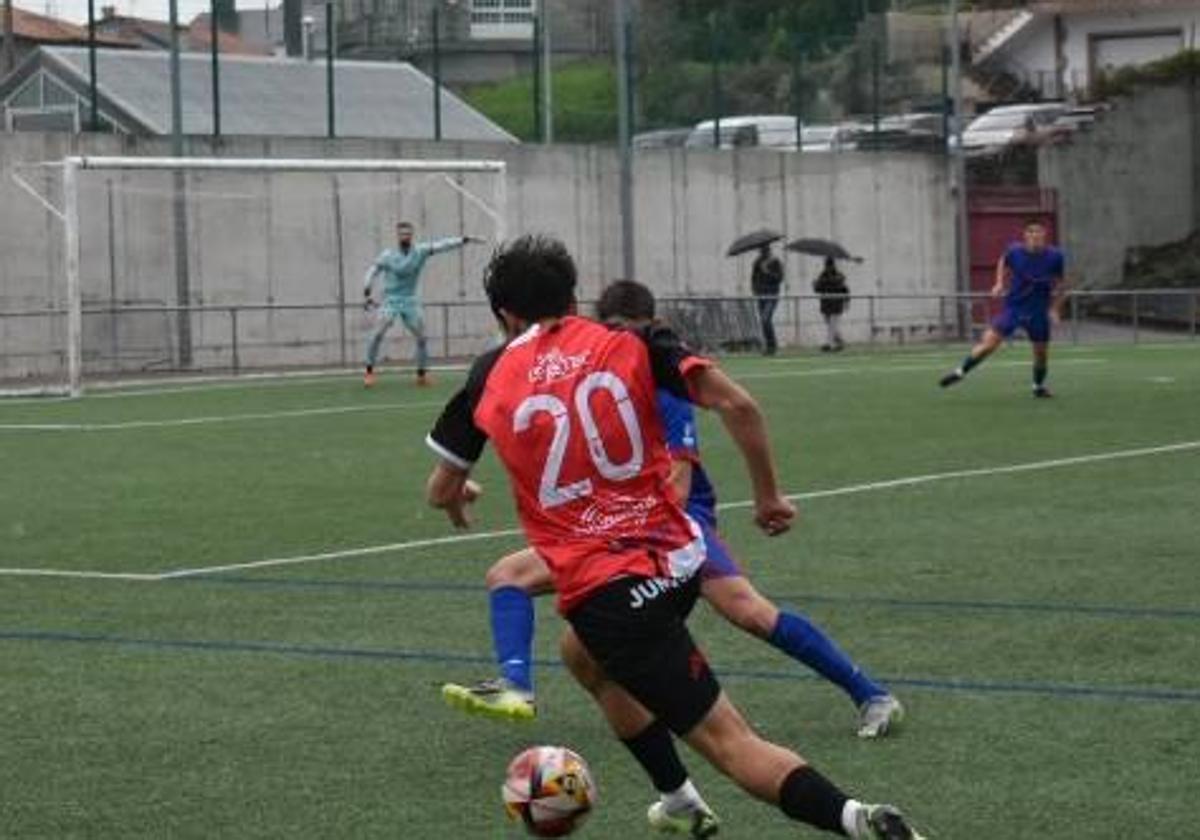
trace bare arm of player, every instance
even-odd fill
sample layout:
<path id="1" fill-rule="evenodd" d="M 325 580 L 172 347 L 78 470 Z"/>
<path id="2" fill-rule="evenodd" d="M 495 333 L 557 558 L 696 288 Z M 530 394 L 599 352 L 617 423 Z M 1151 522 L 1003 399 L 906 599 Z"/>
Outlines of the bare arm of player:
<path id="1" fill-rule="evenodd" d="M 673 458 L 671 464 L 670 481 L 677 494 L 681 504 L 685 504 L 690 495 L 693 467 L 691 461 L 685 458 Z"/>
<path id="2" fill-rule="evenodd" d="M 753 485 L 755 501 L 755 523 L 771 537 L 788 531 L 796 514 L 796 508 L 780 495 L 764 417 L 757 403 L 749 393 L 715 366 L 696 367 L 686 376 L 694 403 L 717 412 L 731 437 L 741 452 Z"/>
<path id="3" fill-rule="evenodd" d="M 482 492 L 481 486 L 469 478 L 469 473 L 445 461 L 440 461 L 433 469 L 427 481 L 426 489 L 427 499 L 431 506 L 445 511 L 452 524 L 460 529 L 470 527 L 469 505 L 477 499 Z"/>
<path id="4" fill-rule="evenodd" d="M 1007 254 L 1000 257 L 997 263 L 994 284 L 991 290 L 992 297 L 998 298 L 1004 295 L 1007 291 L 1008 285 L 1010 278 L 1010 271 L 1007 262 Z"/>

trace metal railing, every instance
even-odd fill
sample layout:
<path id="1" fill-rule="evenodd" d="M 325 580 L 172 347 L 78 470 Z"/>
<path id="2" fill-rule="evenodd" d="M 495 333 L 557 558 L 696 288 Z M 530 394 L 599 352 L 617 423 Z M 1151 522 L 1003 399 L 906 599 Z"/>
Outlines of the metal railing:
<path id="1" fill-rule="evenodd" d="M 236 374 L 256 370 L 358 366 L 375 322 L 359 305 L 331 303 L 234 303 L 185 306 L 151 304 L 84 308 L 82 360 L 85 377 L 114 377 L 142 373 L 214 372 Z M 839 332 L 850 345 L 947 344 L 971 340 L 981 333 L 999 305 L 986 294 L 851 294 Z M 1069 295 L 1055 338 L 1075 343 L 1162 341 L 1197 341 L 1200 335 L 1200 288 L 1106 291 L 1078 290 Z M 0 311 L 0 381 L 11 382 L 53 377 L 66 368 L 65 308 Z M 755 297 L 662 297 L 662 313 L 678 318 L 680 329 L 697 343 L 719 352 L 759 349 L 762 341 Z M 485 301 L 425 303 L 424 314 L 430 353 L 438 362 L 475 356 L 498 341 L 495 321 Z M 781 348 L 813 348 L 826 342 L 825 324 L 816 295 L 782 295 L 773 321 Z M 385 357 L 407 363 L 415 351 L 412 338 L 398 322 L 387 339 Z M 180 322 L 188 324 L 184 339 L 190 346 L 181 348 Z M 592 311 L 585 302 L 580 311 Z"/>

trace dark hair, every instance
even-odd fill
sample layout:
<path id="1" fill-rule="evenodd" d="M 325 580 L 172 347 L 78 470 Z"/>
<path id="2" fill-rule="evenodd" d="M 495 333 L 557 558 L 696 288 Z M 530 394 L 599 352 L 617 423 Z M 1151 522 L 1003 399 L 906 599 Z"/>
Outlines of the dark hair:
<path id="1" fill-rule="evenodd" d="M 1047 229 L 1047 224 L 1043 219 L 1037 218 L 1027 218 L 1024 223 L 1023 229 L 1027 229 L 1031 227 L 1039 227 L 1043 229 Z"/>
<path id="2" fill-rule="evenodd" d="M 484 288 L 493 311 L 498 317 L 502 309 L 520 319 L 530 322 L 549 317 L 556 317 L 568 314 L 575 300 L 577 273 L 574 261 L 562 242 L 550 236 L 525 235 L 503 246 L 494 253 L 485 271 Z"/>
<path id="3" fill-rule="evenodd" d="M 414 227 L 410 221 L 402 220 L 397 223 L 396 228 L 407 228 L 413 231 Z"/>
<path id="4" fill-rule="evenodd" d="M 639 320 L 652 320 L 655 316 L 655 299 L 651 290 L 643 284 L 629 280 L 617 280 L 608 285 L 602 292 L 596 306 L 598 320 L 607 321 L 614 319 Z"/>

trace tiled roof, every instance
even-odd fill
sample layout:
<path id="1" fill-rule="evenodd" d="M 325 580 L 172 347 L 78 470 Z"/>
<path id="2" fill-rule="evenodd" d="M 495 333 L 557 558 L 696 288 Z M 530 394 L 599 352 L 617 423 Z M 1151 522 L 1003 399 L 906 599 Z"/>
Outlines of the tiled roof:
<path id="1" fill-rule="evenodd" d="M 326 69 L 323 61 L 231 55 L 220 60 L 222 126 L 227 135 L 323 137 L 326 131 Z M 405 62 L 337 61 L 335 71 L 337 132 L 342 137 L 429 138 L 433 132 L 432 79 Z M 149 135 L 169 133 L 171 118 L 168 52 L 161 50 L 106 50 L 98 51 L 98 77 L 101 96 L 118 106 Z M 205 134 L 211 130 L 212 106 L 211 67 L 207 54 L 186 52 L 181 55 L 182 114 L 184 134 Z M 445 89 L 441 97 L 443 137 L 448 140 L 480 140 L 516 142 L 514 137 Z M 40 47 L 38 60 L 44 70 L 79 88 L 87 83 L 87 50 L 74 47 Z"/>
<path id="2" fill-rule="evenodd" d="M 19 8 L 13 7 L 13 30 L 16 37 L 44 44 L 85 44 L 88 40 L 88 31 L 86 27 L 73 24 L 67 21 L 42 15 Z M 135 43 L 119 37 L 98 32 L 96 38 L 97 44 L 103 46 L 122 47 L 136 47 Z"/>

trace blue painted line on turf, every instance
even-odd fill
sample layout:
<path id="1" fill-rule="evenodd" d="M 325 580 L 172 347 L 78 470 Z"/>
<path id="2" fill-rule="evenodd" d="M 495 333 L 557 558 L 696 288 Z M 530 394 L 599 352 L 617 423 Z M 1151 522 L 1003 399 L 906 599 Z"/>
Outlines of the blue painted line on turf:
<path id="1" fill-rule="evenodd" d="M 110 634 L 36 630 L 0 630 L 0 641 L 69 644 L 91 644 L 147 650 L 263 654 L 337 659 L 495 666 L 491 656 L 432 651 L 336 647 L 265 641 L 159 639 L 117 636 Z M 988 694 L 1017 694 L 1154 703 L 1200 703 L 1200 690 L 1138 687 L 1079 685 L 1030 682 L 992 682 L 971 680 L 893 677 L 880 677 L 885 684 L 940 691 Z M 774 671 L 732 668 L 718 669 L 719 677 L 731 679 L 788 682 L 817 680 L 816 675 L 793 671 Z M 562 663 L 556 660 L 536 660 L 537 668 L 563 669 Z"/>
<path id="2" fill-rule="evenodd" d="M 1021 612 L 1091 615 L 1104 617 L 1200 620 L 1200 609 L 1076 604 L 1071 603 L 934 599 L 906 599 L 886 597 L 825 595 L 815 594 L 785 595 L 767 594 L 775 602 L 797 604 L 812 603 L 911 609 L 974 611 Z M 485 593 L 485 588 L 479 584 L 431 581 L 406 581 L 303 578 L 214 575 L 200 578 L 181 578 L 178 582 L 192 585 L 206 583 L 252 586 L 268 588 L 339 589 L 366 591 L 396 591 L 460 593 Z"/>

